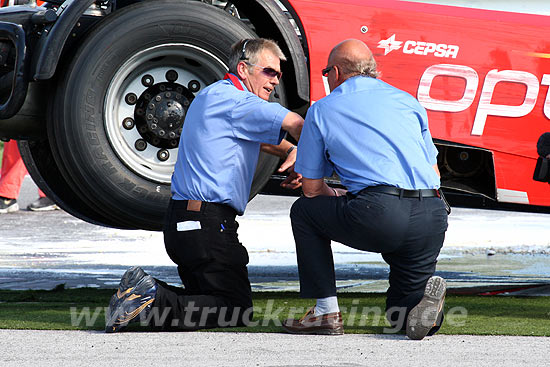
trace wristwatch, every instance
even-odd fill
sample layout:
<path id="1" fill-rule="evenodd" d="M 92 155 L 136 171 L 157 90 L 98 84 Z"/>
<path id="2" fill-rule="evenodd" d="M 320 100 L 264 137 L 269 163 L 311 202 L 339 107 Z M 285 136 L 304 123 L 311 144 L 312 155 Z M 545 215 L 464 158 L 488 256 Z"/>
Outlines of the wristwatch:
<path id="1" fill-rule="evenodd" d="M 293 150 L 297 148 L 297 146 L 296 145 L 292 145 L 287 151 L 286 153 L 287 157 L 288 157 L 288 156 Z"/>

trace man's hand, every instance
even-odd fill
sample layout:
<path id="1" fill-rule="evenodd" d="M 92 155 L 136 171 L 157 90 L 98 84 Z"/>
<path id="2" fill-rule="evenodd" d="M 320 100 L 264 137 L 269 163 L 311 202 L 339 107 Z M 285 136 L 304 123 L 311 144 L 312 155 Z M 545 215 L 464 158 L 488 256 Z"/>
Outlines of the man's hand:
<path id="1" fill-rule="evenodd" d="M 292 172 L 296 161 L 297 155 L 297 150 L 296 148 L 292 150 L 292 151 L 286 158 L 284 162 L 283 162 L 278 170 L 281 173 L 286 171 L 292 168 Z"/>
<path id="2" fill-rule="evenodd" d="M 302 185 L 302 175 L 296 172 L 292 169 L 286 179 L 282 182 L 281 182 L 280 186 L 286 189 L 296 189 L 301 187 Z"/>
<path id="3" fill-rule="evenodd" d="M 297 149 L 293 149 L 293 150 L 287 157 L 278 170 L 278 172 L 283 172 L 287 171 L 289 174 L 287 178 L 282 182 L 281 182 L 280 186 L 286 189 L 296 189 L 302 187 L 302 175 L 294 171 L 294 165 L 296 160 L 297 154 Z"/>

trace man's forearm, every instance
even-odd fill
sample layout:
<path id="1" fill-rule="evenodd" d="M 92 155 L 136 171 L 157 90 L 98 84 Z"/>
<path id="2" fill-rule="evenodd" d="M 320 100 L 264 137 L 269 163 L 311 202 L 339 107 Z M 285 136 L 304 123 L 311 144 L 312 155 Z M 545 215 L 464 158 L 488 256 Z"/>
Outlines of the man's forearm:
<path id="1" fill-rule="evenodd" d="M 283 139 L 279 145 L 261 144 L 261 151 L 270 154 L 280 157 L 282 159 L 286 159 L 288 153 L 287 153 L 290 149 L 294 145 L 285 139 Z"/>
<path id="2" fill-rule="evenodd" d="M 300 136 L 304 121 L 301 116 L 293 112 L 289 112 L 285 117 L 282 124 L 282 128 L 286 131 L 297 141 L 299 141 Z"/>

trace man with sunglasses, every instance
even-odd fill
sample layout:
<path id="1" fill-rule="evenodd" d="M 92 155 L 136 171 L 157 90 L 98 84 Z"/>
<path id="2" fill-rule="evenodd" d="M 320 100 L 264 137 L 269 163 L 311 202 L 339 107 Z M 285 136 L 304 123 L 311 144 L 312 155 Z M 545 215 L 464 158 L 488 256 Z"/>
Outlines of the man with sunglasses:
<path id="1" fill-rule="evenodd" d="M 437 164 L 437 150 L 432 141 L 425 109 L 410 95 L 379 80 L 375 61 L 369 48 L 360 40 L 346 40 L 337 45 L 330 53 L 327 66 L 321 73 L 327 78 L 331 93 L 316 103 L 308 110 L 298 150 L 295 170 L 302 174 L 304 196 L 295 202 L 291 210 L 291 221 L 296 244 L 301 296 L 305 298 L 317 298 L 317 304 L 301 320 L 288 320 L 282 325 L 290 333 L 343 335 L 343 324 L 337 301 L 333 259 L 330 244 L 332 240 L 359 250 L 381 253 L 390 267 L 389 286 L 387 293 L 386 314 L 394 332 L 405 329 L 410 339 L 421 339 L 437 330 L 441 326 L 446 285 L 442 278 L 433 276 L 447 226 L 447 212 L 438 192 L 440 182 Z M 347 190 L 330 188 L 322 177 L 331 176 L 334 170 Z"/>
<path id="2" fill-rule="evenodd" d="M 280 61 L 287 60 L 276 43 L 266 39 L 246 39 L 232 46 L 229 62 L 229 72 L 224 79 L 208 86 L 197 95 L 187 111 L 180 142 L 178 156 L 172 180 L 172 198 L 169 204 L 164 231 L 165 244 L 168 255 L 177 264 L 180 277 L 185 288 L 171 286 L 146 274 L 141 268 L 131 268 L 123 275 L 118 291 L 111 299 L 106 332 L 120 331 L 130 322 L 145 319 L 162 329 L 191 330 L 208 328 L 246 325 L 252 318 L 252 306 L 251 289 L 246 266 L 248 262 L 247 251 L 238 240 L 236 215 L 242 215 L 246 207 L 260 150 L 276 155 L 285 160 L 279 170 L 284 171 L 293 166 L 296 156 L 295 146 L 283 138 L 285 131 L 298 141 L 303 123 L 302 117 L 278 104 L 267 102 L 281 78 Z M 283 186 L 296 189 L 301 186 L 300 177 L 292 172 Z"/>

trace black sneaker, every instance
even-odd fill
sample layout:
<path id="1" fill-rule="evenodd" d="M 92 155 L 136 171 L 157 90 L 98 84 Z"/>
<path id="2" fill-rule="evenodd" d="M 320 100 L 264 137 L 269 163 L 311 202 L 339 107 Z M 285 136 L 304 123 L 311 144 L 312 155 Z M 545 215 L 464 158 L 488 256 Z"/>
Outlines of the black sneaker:
<path id="1" fill-rule="evenodd" d="M 0 197 L 0 214 L 4 214 L 17 211 L 19 210 L 19 206 L 16 199 L 9 199 L 4 197 Z"/>
<path id="2" fill-rule="evenodd" d="M 105 331 L 108 333 L 112 333 L 120 331 L 131 322 L 135 322 L 141 319 L 146 319 L 152 307 L 156 294 L 157 286 L 154 278 L 147 274 L 145 277 L 141 278 L 113 312 L 107 320 Z"/>
<path id="3" fill-rule="evenodd" d="M 443 278 L 436 276 L 432 276 L 428 281 L 424 293 L 424 295 L 420 302 L 409 313 L 407 321 L 406 333 L 409 338 L 415 340 L 421 340 L 429 333 L 431 329 L 437 326 L 438 320 L 441 322 L 446 291 L 446 283 Z"/>
<path id="4" fill-rule="evenodd" d="M 108 317 L 112 318 L 114 312 L 120 305 L 123 301 L 134 288 L 140 279 L 148 275 L 141 267 L 135 266 L 128 269 L 123 275 L 120 281 L 119 286 L 117 291 L 111 298 L 108 309 Z"/>
<path id="5" fill-rule="evenodd" d="M 55 210 L 60 208 L 55 204 L 55 202 L 47 197 L 41 197 L 35 201 L 27 206 L 27 210 L 34 211 L 50 211 Z"/>

